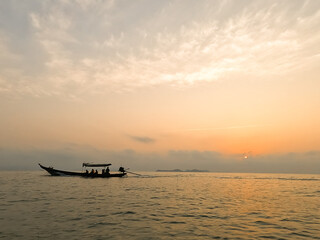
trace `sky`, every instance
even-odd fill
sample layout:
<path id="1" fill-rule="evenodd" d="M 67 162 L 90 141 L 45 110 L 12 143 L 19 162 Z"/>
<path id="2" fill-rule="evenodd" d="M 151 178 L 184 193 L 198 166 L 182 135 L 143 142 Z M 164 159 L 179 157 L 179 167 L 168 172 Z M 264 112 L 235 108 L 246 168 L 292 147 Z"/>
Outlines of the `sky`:
<path id="1" fill-rule="evenodd" d="M 144 0 L 131 1 L 101 0 L 24 0 L 1 0 L 0 8 L 0 170 L 23 169 L 37 169 L 37 162 L 63 168 L 75 168 L 83 162 L 112 162 L 114 166 L 124 165 L 137 170 L 148 170 L 178 168 L 185 169 L 204 169 L 223 172 L 267 172 L 320 173 L 320 0 L 264 0 L 260 1 L 246 0 L 164 0 L 160 1 Z"/>

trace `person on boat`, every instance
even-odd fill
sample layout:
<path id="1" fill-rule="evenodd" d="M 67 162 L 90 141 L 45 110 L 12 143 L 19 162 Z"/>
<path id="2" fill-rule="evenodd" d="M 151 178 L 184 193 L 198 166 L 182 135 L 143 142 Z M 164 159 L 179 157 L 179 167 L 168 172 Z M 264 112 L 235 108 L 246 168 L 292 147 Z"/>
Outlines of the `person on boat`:
<path id="1" fill-rule="evenodd" d="M 90 175 L 94 175 L 94 170 L 93 168 L 90 172 Z"/>
<path id="2" fill-rule="evenodd" d="M 122 167 L 121 168 L 120 166 L 119 171 L 123 173 L 125 172 L 125 169 Z"/>
<path id="3" fill-rule="evenodd" d="M 94 175 L 97 176 L 98 174 L 98 170 L 96 168 L 95 173 Z"/>
<path id="4" fill-rule="evenodd" d="M 86 168 L 86 173 L 85 171 L 86 175 L 89 175 L 89 172 Z"/>
<path id="5" fill-rule="evenodd" d="M 110 174 L 110 170 L 108 166 L 105 172 L 107 176 L 108 175 Z"/>
<path id="6" fill-rule="evenodd" d="M 106 174 L 105 173 L 105 169 L 102 169 L 102 175 Z"/>

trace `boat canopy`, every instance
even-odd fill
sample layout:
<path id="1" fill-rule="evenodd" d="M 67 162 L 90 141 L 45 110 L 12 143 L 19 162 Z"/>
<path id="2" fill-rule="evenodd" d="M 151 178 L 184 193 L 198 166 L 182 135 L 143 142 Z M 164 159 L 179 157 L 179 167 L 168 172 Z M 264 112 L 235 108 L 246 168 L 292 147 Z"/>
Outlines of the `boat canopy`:
<path id="1" fill-rule="evenodd" d="M 110 163 L 106 164 L 97 164 L 87 163 L 83 163 L 82 166 L 85 167 L 106 167 L 112 165 Z"/>

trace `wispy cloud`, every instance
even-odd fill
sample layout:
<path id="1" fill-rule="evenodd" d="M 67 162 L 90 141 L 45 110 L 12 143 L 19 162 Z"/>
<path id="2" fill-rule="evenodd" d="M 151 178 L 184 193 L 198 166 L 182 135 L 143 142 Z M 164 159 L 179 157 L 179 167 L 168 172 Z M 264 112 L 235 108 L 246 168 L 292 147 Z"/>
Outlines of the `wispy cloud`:
<path id="1" fill-rule="evenodd" d="M 29 39 L 23 43 L 31 42 L 32 51 L 23 60 L 30 61 L 33 52 L 42 51 L 42 57 L 36 60 L 37 66 L 32 68 L 33 74 L 26 74 L 31 69 L 19 68 L 18 60 L 13 60 L 10 65 L 3 61 L 0 78 L 2 91 L 22 94 L 80 96 L 84 93 L 101 93 L 110 91 L 121 92 L 139 88 L 165 84 L 174 87 L 185 87 L 199 83 L 228 79 L 233 74 L 240 73 L 257 78 L 270 78 L 290 73 L 318 61 L 319 55 L 320 30 L 318 26 L 320 19 L 319 1 L 303 1 L 296 3 L 290 1 L 259 3 L 248 1 L 242 4 L 236 1 L 221 1 L 213 3 L 209 1 L 199 1 L 197 11 L 193 11 L 194 5 L 185 3 L 181 7 L 179 2 L 148 3 L 134 8 L 112 1 L 103 2 L 95 1 L 58 1 L 56 2 L 45 2 L 26 13 L 29 18 Z M 0 47 L 8 58 L 13 54 L 9 41 L 2 41 Z M 16 71 L 10 75 L 5 73 L 12 69 L 12 65 L 16 66 Z M 184 15 L 178 9 L 182 7 L 186 10 Z M 13 79 L 20 79 L 14 83 L 15 87 L 11 87 Z M 7 32 L 3 32 L 9 36 L 19 38 Z M 144 13 L 146 9 L 150 9 L 151 13 Z"/>
<path id="2" fill-rule="evenodd" d="M 143 143 L 146 144 L 154 143 L 155 141 L 155 139 L 149 137 L 143 136 L 129 136 L 131 139 L 137 142 Z"/>
<path id="3" fill-rule="evenodd" d="M 222 127 L 210 128 L 198 128 L 184 129 L 179 131 L 185 132 L 202 131 L 210 131 L 219 130 L 236 129 L 250 128 L 254 128 L 265 127 L 270 126 L 272 125 L 267 125 L 263 124 L 265 125 L 247 125 L 231 126 Z"/>

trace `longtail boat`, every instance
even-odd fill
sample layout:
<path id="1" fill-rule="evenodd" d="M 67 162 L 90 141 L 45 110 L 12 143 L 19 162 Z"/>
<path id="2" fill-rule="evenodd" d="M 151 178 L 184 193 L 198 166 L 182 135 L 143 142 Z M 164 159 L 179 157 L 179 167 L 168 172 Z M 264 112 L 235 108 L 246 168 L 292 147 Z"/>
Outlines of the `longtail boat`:
<path id="1" fill-rule="evenodd" d="M 98 173 L 98 171 L 93 171 L 93 168 L 91 172 L 87 170 L 80 172 L 75 172 L 60 170 L 56 169 L 52 167 L 46 167 L 42 165 L 39 162 L 39 166 L 53 176 L 78 176 L 90 178 L 103 178 L 118 177 L 122 177 L 126 175 L 127 174 L 124 168 L 122 167 L 119 168 L 119 173 L 110 173 L 109 170 L 108 166 L 112 165 L 110 164 L 98 164 L 84 163 L 83 162 L 82 167 L 101 167 L 105 168 L 100 172 L 102 173 Z"/>

